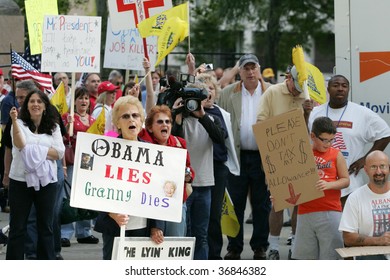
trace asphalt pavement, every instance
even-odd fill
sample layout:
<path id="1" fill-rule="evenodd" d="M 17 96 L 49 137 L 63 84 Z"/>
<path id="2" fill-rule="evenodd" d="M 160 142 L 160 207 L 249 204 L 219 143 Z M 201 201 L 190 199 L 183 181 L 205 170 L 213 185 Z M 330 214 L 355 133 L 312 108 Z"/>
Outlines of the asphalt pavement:
<path id="1" fill-rule="evenodd" d="M 71 246 L 69 247 L 63 248 L 61 253 L 65 261 L 66 260 L 102 260 L 102 241 L 101 234 L 97 232 L 93 231 L 93 235 L 99 238 L 100 242 L 97 244 L 79 244 L 74 236 L 71 240 Z M 250 247 L 249 243 L 252 231 L 252 224 L 244 224 L 244 250 L 241 255 L 242 260 L 253 260 L 253 253 Z M 283 260 L 287 260 L 288 256 L 288 252 L 290 248 L 287 244 L 287 239 L 291 231 L 291 227 L 283 227 L 280 240 L 280 258 Z M 8 225 L 9 214 L 0 212 L 0 229 Z M 4 248 L 1 244 L 0 247 L 0 260 L 5 260 L 6 245 Z M 224 236 L 224 244 L 221 256 L 223 257 L 227 252 L 226 250 L 227 242 L 227 238 L 228 237 Z M 247 209 L 245 217 L 248 218 L 250 210 Z M 286 220 L 287 218 L 286 214 L 285 216 Z"/>

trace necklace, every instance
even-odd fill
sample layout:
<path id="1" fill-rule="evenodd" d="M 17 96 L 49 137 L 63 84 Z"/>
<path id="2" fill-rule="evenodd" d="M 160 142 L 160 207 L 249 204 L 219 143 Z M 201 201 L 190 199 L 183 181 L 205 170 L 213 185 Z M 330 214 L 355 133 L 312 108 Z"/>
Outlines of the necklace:
<path id="1" fill-rule="evenodd" d="M 76 112 L 79 116 L 82 121 L 86 121 L 88 118 L 87 119 L 87 114 L 83 115 L 79 114 L 81 113 Z"/>
<path id="2" fill-rule="evenodd" d="M 345 106 L 339 119 L 336 126 L 338 129 L 341 120 L 345 112 L 348 105 L 348 102 L 346 106 Z M 327 105 L 326 113 L 326 117 L 328 117 L 329 102 Z"/>

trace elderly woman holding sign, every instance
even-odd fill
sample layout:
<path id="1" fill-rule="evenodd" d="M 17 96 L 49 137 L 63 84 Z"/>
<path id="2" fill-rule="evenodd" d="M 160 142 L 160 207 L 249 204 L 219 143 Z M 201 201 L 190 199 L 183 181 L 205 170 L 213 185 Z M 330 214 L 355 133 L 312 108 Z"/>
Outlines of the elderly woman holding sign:
<path id="1" fill-rule="evenodd" d="M 100 213 L 96 221 L 95 230 L 102 233 L 103 241 L 103 260 L 110 260 L 112 255 L 113 245 L 115 237 L 120 235 L 120 226 L 126 226 L 126 236 L 138 236 L 136 237 L 148 236 L 148 219 L 142 217 L 130 216 L 126 214 L 110 213 Z M 138 136 L 139 132 L 142 130 L 142 126 L 145 119 L 144 110 L 140 101 L 136 98 L 132 96 L 123 96 L 116 101 L 112 112 L 112 116 L 113 124 L 117 129 L 119 133 L 119 138 L 135 141 L 141 141 Z"/>
<path id="2" fill-rule="evenodd" d="M 155 105 L 150 110 L 146 119 L 145 124 L 146 129 L 143 129 L 139 135 L 139 137 L 149 142 L 161 145 L 185 149 L 187 148 L 185 139 L 171 135 L 172 123 L 172 116 L 170 108 L 165 105 Z M 182 220 L 180 223 L 164 221 L 156 221 L 155 226 L 151 231 L 151 238 L 157 243 L 162 243 L 164 235 L 171 236 L 184 237 L 186 234 L 186 203 L 187 197 L 191 194 L 186 191 L 189 190 L 188 185 L 194 180 L 195 173 L 191 166 L 189 153 L 187 151 L 186 166 L 183 166 L 183 173 L 185 170 L 185 182 L 183 182 L 183 186 L 184 190 L 183 195 L 183 199 Z"/>

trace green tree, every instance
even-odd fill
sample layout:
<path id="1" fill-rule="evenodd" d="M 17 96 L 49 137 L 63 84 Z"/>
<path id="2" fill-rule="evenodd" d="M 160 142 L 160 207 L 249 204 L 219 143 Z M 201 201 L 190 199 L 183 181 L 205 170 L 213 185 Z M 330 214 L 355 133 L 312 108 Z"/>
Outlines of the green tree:
<path id="1" fill-rule="evenodd" d="M 303 0 L 242 0 L 238 1 L 212 0 L 203 7 L 194 11 L 195 21 L 191 23 L 191 41 L 197 42 L 193 46 L 193 52 L 201 52 L 205 50 L 214 51 L 230 51 L 232 46 L 240 52 L 243 48 L 243 43 L 239 41 L 238 35 L 250 25 L 255 25 L 257 29 L 253 48 L 261 60 L 263 65 L 275 69 L 284 70 L 288 64 L 291 64 L 291 48 L 300 43 L 307 50 L 313 49 L 313 39 L 332 34 L 325 26 L 334 19 L 334 1 L 322 0 L 315 1 Z M 334 57 L 334 50 L 328 46 L 322 50 L 330 52 Z M 236 43 L 232 44 L 228 40 L 232 40 Z M 225 31 L 217 31 L 222 29 L 221 25 Z M 228 49 L 224 50 L 227 45 Z"/>

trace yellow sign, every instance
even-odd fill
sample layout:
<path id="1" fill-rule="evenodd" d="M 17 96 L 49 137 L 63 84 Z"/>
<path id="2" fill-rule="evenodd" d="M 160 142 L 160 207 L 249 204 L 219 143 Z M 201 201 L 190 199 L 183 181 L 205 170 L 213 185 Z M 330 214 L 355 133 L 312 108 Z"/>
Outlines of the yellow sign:
<path id="1" fill-rule="evenodd" d="M 30 48 L 31 55 L 39 54 L 42 53 L 42 43 L 44 38 L 42 38 L 42 29 L 44 17 L 46 15 L 58 15 L 57 1 L 49 0 L 26 0 L 25 3 L 26 15 L 28 28 Z"/>

